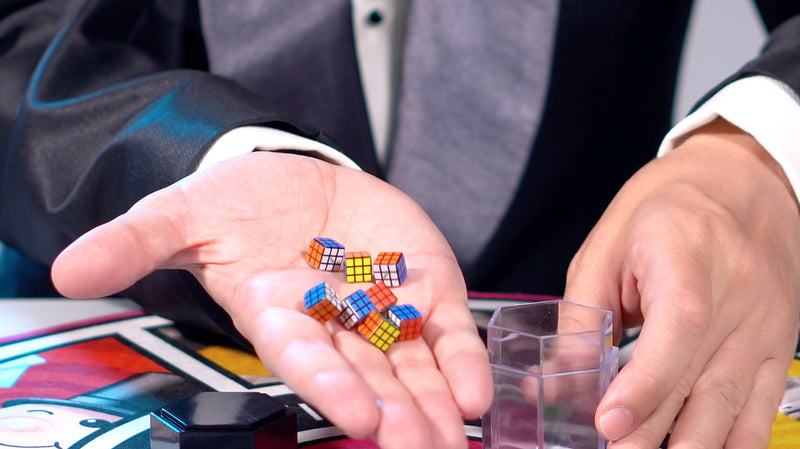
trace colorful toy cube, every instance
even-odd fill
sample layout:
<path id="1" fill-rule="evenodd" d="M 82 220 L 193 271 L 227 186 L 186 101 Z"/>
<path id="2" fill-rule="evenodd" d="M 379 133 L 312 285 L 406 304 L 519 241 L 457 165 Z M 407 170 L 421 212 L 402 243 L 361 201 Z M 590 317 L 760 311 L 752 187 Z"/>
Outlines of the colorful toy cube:
<path id="1" fill-rule="evenodd" d="M 338 317 L 346 329 L 351 329 L 367 317 L 371 311 L 375 310 L 375 306 L 371 301 L 364 290 L 358 290 L 341 301 L 341 313 Z"/>
<path id="2" fill-rule="evenodd" d="M 404 341 L 414 339 L 421 336 L 422 328 L 422 315 L 413 305 L 407 304 L 389 307 L 384 313 L 387 320 L 400 330 L 397 341 Z"/>
<path id="3" fill-rule="evenodd" d="M 373 303 L 378 311 L 382 311 L 387 308 L 393 305 L 397 302 L 397 297 L 383 281 L 366 290 L 366 293 Z"/>
<path id="4" fill-rule="evenodd" d="M 307 313 L 318 321 L 323 324 L 331 319 L 340 316 L 341 300 L 331 286 L 324 282 L 322 282 L 305 293 L 305 308 Z"/>
<path id="5" fill-rule="evenodd" d="M 384 318 L 377 310 L 372 310 L 362 322 L 357 325 L 357 330 L 369 341 L 384 352 L 396 341 L 400 334 L 400 330 L 389 321 Z"/>
<path id="6" fill-rule="evenodd" d="M 372 271 L 372 261 L 371 256 L 368 252 L 360 251 L 355 252 L 345 252 L 345 273 L 347 282 L 351 283 L 360 282 L 372 282 L 373 278 Z"/>
<path id="7" fill-rule="evenodd" d="M 313 267 L 323 271 L 328 271 L 332 272 L 341 271 L 345 252 L 344 246 L 335 240 L 329 238 L 319 237 L 315 237 L 310 243 L 305 259 Z"/>
<path id="8" fill-rule="evenodd" d="M 374 274 L 375 282 L 383 282 L 390 287 L 395 287 L 399 286 L 405 281 L 407 274 L 407 269 L 404 256 L 402 252 L 380 252 L 373 263 L 374 267 Z"/>

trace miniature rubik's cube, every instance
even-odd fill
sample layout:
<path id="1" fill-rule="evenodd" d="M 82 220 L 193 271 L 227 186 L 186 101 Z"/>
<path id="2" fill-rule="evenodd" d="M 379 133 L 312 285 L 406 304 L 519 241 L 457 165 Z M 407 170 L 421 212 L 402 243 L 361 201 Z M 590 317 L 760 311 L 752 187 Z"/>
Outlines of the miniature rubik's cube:
<path id="1" fill-rule="evenodd" d="M 404 282 L 407 275 L 407 269 L 404 256 L 402 252 L 380 252 L 374 261 L 374 274 L 375 282 L 383 282 L 390 287 L 395 287 L 399 286 Z"/>
<path id="2" fill-rule="evenodd" d="M 374 345 L 385 352 L 389 347 L 393 343 L 397 340 L 400 334 L 400 330 L 396 326 L 386 319 L 376 310 L 372 310 L 362 322 L 357 325 L 357 330 L 368 340 Z"/>
<path id="3" fill-rule="evenodd" d="M 372 271 L 372 260 L 371 256 L 368 252 L 360 251 L 354 252 L 345 252 L 345 273 L 347 282 L 351 283 L 360 282 L 372 282 L 373 278 Z"/>
<path id="4" fill-rule="evenodd" d="M 400 330 L 397 341 L 404 341 L 414 339 L 421 336 L 422 328 L 422 315 L 413 305 L 407 304 L 389 307 L 384 313 L 387 320 Z"/>
<path id="5" fill-rule="evenodd" d="M 344 246 L 335 240 L 329 238 L 319 237 L 315 237 L 310 243 L 305 259 L 311 266 L 320 270 L 333 272 L 337 271 L 341 271 L 345 253 Z"/>
<path id="6" fill-rule="evenodd" d="M 366 290 L 366 293 L 373 303 L 378 311 L 382 311 L 387 308 L 393 305 L 397 302 L 397 298 L 388 286 L 385 283 L 381 282 Z"/>
<path id="7" fill-rule="evenodd" d="M 368 316 L 371 311 L 375 310 L 375 306 L 366 294 L 364 290 L 358 290 L 341 301 L 341 311 L 339 318 L 346 329 L 351 329 Z"/>
<path id="8" fill-rule="evenodd" d="M 304 304 L 307 313 L 321 323 L 325 323 L 336 316 L 348 330 L 354 328 L 379 349 L 386 351 L 394 342 L 414 339 L 420 337 L 422 330 L 422 317 L 419 311 L 411 305 L 396 306 L 397 298 L 390 288 L 399 286 L 406 280 L 407 270 L 403 252 L 380 252 L 374 263 L 370 254 L 364 251 L 346 252 L 344 246 L 332 239 L 323 237 L 316 237 L 311 242 L 305 258 L 310 265 L 323 271 L 340 271 L 344 265 L 346 281 L 350 283 L 376 281 L 375 285 L 366 290 L 359 290 L 341 300 L 331 286 L 323 282 L 306 292 Z"/>
<path id="9" fill-rule="evenodd" d="M 307 314 L 314 318 L 318 321 L 323 324 L 332 319 L 340 315 L 341 300 L 331 286 L 323 282 L 306 292 L 304 304 Z"/>

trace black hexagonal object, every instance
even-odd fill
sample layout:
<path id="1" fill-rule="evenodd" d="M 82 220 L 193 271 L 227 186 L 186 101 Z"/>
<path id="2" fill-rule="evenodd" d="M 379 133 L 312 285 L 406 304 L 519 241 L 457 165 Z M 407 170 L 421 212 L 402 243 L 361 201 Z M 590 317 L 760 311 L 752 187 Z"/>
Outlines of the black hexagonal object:
<path id="1" fill-rule="evenodd" d="M 250 392 L 201 392 L 177 401 L 151 413 L 151 449 L 297 449 L 297 422 L 296 415 L 274 399 L 265 394 Z"/>

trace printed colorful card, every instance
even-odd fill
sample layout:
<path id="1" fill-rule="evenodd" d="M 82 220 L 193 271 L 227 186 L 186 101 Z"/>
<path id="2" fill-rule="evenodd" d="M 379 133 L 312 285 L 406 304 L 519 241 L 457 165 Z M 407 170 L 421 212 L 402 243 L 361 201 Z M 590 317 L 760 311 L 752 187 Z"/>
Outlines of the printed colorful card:
<path id="1" fill-rule="evenodd" d="M 0 447 L 72 449 L 149 449 L 150 412 L 193 393 L 206 391 L 255 392 L 266 393 L 289 408 L 298 418 L 298 439 L 300 447 L 319 449 L 365 449 L 378 447 L 370 441 L 355 441 L 347 438 L 271 373 L 250 353 L 229 345 L 224 339 L 212 336 L 186 333 L 167 319 L 141 313 L 131 313 L 34 334 L 0 338 Z M 479 449 L 480 426 L 475 422 L 464 429 L 473 438 L 472 449 Z"/>
<path id="2" fill-rule="evenodd" d="M 224 340 L 211 336 L 184 332 L 167 319 L 138 312 L 129 312 L 30 334 L 0 337 L 0 447 L 26 447 L 68 449 L 149 449 L 149 412 L 193 393 L 206 391 L 259 392 L 268 394 L 294 412 L 298 418 L 298 440 L 301 447 L 320 449 L 367 449 L 376 447 L 372 442 L 350 440 L 274 376 L 251 353 L 229 346 Z M 800 448 L 800 361 L 796 360 L 789 373 L 786 395 L 775 424 L 771 449 Z M 485 330 L 484 324 L 496 306 L 528 300 L 532 298 L 506 296 L 470 300 L 479 329 Z M 465 423 L 465 433 L 470 438 L 470 449 L 480 449 L 480 422 Z"/>

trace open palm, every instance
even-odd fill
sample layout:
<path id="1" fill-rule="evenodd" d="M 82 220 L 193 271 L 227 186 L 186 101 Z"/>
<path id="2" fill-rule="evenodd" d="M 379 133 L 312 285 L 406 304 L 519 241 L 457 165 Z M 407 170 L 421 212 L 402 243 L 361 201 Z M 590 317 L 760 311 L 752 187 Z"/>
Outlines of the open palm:
<path id="1" fill-rule="evenodd" d="M 466 447 L 461 417 L 476 418 L 488 407 L 492 389 L 486 354 L 469 314 L 463 277 L 448 244 L 424 212 L 406 195 L 368 174 L 302 156 L 279 153 L 257 152 L 225 161 L 141 200 L 122 216 L 87 233 L 64 251 L 53 265 L 53 279 L 59 291 L 70 297 L 97 297 L 119 292 L 158 268 L 186 269 L 195 275 L 210 295 L 230 314 L 238 330 L 251 341 L 264 364 L 353 438 L 372 436 L 382 447 Z M 367 285 L 347 284 L 342 274 L 314 270 L 303 259 L 309 241 L 317 235 L 334 238 L 351 250 L 404 252 L 410 270 L 405 284 L 393 290 L 401 303 L 413 303 L 426 319 L 422 339 L 394 344 L 385 354 L 337 323 L 320 324 L 303 312 L 303 293 L 323 280 L 344 296 Z"/>

